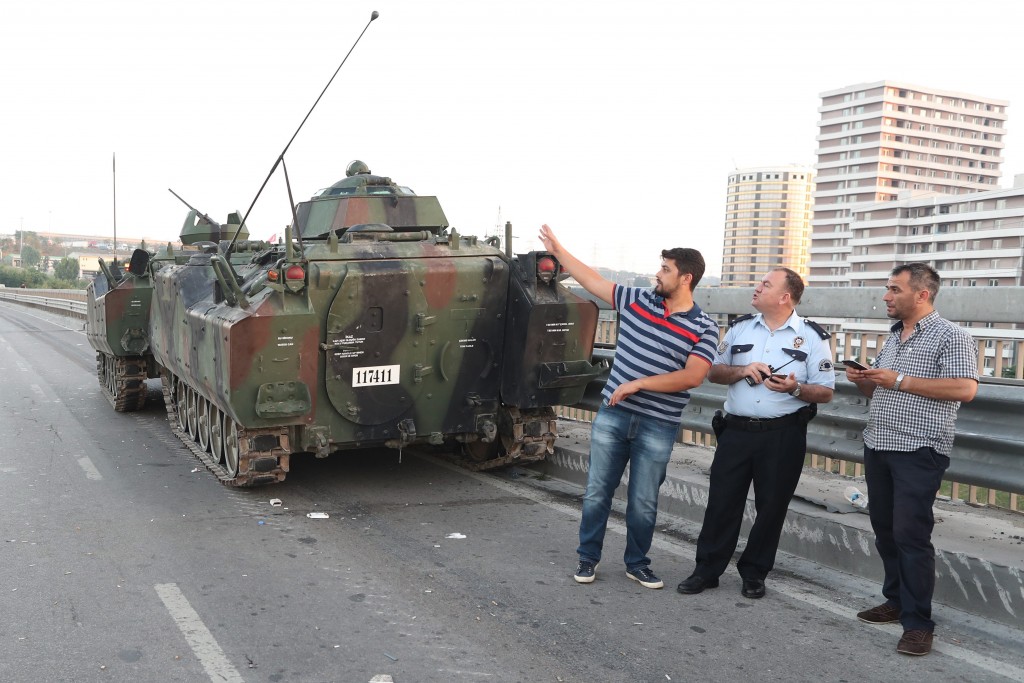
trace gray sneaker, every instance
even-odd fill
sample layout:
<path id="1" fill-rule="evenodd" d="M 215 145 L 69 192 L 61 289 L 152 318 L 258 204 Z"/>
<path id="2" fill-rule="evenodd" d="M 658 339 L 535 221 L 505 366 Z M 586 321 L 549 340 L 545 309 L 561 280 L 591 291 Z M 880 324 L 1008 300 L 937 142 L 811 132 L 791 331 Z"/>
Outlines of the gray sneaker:
<path id="1" fill-rule="evenodd" d="M 632 570 L 628 570 L 626 574 L 628 578 L 638 582 L 644 587 L 654 589 L 661 589 L 664 585 L 663 581 L 659 578 L 647 567 L 642 567 Z"/>
<path id="2" fill-rule="evenodd" d="M 590 583 L 594 581 L 596 576 L 596 564 L 585 560 L 580 560 L 574 575 L 574 578 L 577 583 Z"/>

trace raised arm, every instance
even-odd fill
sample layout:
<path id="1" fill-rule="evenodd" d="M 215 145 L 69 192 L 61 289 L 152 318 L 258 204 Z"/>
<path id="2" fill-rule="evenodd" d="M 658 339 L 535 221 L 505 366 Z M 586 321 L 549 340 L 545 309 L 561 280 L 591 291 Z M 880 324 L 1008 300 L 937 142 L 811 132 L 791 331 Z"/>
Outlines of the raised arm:
<path id="1" fill-rule="evenodd" d="M 594 296 L 614 307 L 614 283 L 602 277 L 592 268 L 583 263 L 562 246 L 548 225 L 544 223 L 540 230 L 539 237 L 546 250 L 555 256 L 564 269 L 568 273 L 585 289 Z"/>

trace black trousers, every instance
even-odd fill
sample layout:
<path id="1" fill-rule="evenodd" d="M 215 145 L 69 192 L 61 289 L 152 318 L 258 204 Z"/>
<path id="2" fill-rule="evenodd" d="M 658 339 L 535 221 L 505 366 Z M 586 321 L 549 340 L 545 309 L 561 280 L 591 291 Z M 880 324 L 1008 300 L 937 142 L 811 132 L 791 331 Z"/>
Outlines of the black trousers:
<path id="1" fill-rule="evenodd" d="M 739 574 L 746 579 L 764 579 L 774 566 L 775 558 L 788 507 L 800 477 L 806 453 L 806 424 L 795 422 L 779 429 L 757 432 L 742 431 L 728 426 L 720 436 L 711 468 L 708 504 L 697 544 L 695 574 L 709 579 L 716 578 L 723 573 L 735 551 L 746 506 L 746 497 L 752 481 L 754 486 L 756 516 L 748 537 L 746 546 L 737 563 Z"/>
<path id="2" fill-rule="evenodd" d="M 876 538 L 875 545 L 882 560 L 885 574 L 882 591 L 887 604 L 901 609 L 901 622 L 905 630 L 917 629 L 934 631 L 934 622 L 931 618 L 931 605 L 935 582 L 935 551 L 930 539 L 934 526 L 933 505 L 944 474 L 950 463 L 950 458 L 927 446 L 911 452 L 879 451 L 864 446 L 865 476 L 868 490 L 870 519 Z"/>

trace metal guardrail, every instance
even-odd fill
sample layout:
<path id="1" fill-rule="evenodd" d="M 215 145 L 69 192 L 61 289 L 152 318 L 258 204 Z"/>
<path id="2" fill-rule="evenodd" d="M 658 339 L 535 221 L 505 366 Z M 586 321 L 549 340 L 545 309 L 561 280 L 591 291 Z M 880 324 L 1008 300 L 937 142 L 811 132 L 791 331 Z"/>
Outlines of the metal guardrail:
<path id="1" fill-rule="evenodd" d="M 87 301 L 67 298 L 58 298 L 26 294 L 21 290 L 12 290 L 0 289 L 0 300 L 13 301 L 27 306 L 51 310 L 67 314 L 77 318 L 85 319 L 87 315 Z M 60 291 L 58 290 L 28 290 L 32 291 Z"/>

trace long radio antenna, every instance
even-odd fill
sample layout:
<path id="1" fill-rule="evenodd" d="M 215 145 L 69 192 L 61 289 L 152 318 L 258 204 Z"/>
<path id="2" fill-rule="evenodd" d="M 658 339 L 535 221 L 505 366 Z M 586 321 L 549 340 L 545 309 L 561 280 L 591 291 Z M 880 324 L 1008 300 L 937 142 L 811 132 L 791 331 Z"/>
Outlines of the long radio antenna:
<path id="1" fill-rule="evenodd" d="M 113 203 L 113 258 L 115 265 L 117 260 L 117 253 L 118 245 L 117 241 L 116 200 L 116 152 L 112 154 L 112 173 Z"/>
<path id="2" fill-rule="evenodd" d="M 249 208 L 246 212 L 226 251 L 230 251 L 256 202 L 267 184 L 279 165 L 283 163 L 285 154 L 307 120 L 353 51 L 360 41 L 372 22 L 379 17 L 378 11 L 373 11 L 367 24 L 357 38 L 320 94 L 279 156 L 275 161 L 268 175 L 259 189 Z"/>

